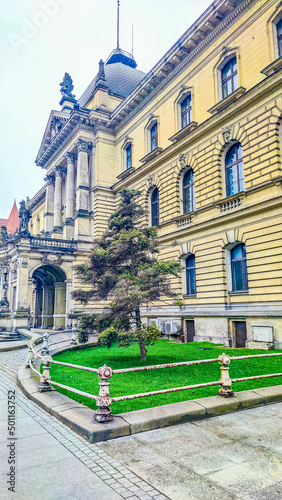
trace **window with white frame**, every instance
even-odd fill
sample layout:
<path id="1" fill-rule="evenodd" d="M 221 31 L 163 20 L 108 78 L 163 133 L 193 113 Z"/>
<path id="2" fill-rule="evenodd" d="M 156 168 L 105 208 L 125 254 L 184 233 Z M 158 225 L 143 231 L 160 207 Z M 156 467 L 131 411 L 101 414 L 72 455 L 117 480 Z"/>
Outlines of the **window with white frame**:
<path id="1" fill-rule="evenodd" d="M 231 276 L 232 284 L 232 291 L 237 292 L 248 291 L 248 279 L 247 268 L 246 251 L 246 247 L 244 243 L 239 243 L 233 247 L 230 251 Z"/>
<path id="2" fill-rule="evenodd" d="M 226 97 L 236 90 L 238 86 L 237 61 L 236 56 L 234 56 L 228 60 L 221 69 L 221 88 L 222 98 Z"/>
<path id="3" fill-rule="evenodd" d="M 192 100 L 190 92 L 189 94 L 183 97 L 179 102 L 180 122 L 180 127 L 181 129 L 185 127 L 191 123 L 192 121 Z"/>
<path id="4" fill-rule="evenodd" d="M 154 121 L 148 128 L 148 152 L 151 152 L 158 148 L 158 125 L 157 121 Z"/>
<path id="5" fill-rule="evenodd" d="M 196 270 L 195 255 L 193 254 L 187 254 L 189 255 L 183 257 L 182 261 L 184 269 L 183 272 L 183 295 L 191 296 L 192 295 L 196 295 Z"/>
<path id="6" fill-rule="evenodd" d="M 130 142 L 125 146 L 123 152 L 124 150 L 124 170 L 127 170 L 132 167 L 132 143 Z"/>
<path id="7" fill-rule="evenodd" d="M 182 196 L 183 210 L 183 214 L 185 214 L 195 210 L 195 193 L 194 174 L 192 168 L 189 168 L 184 174 L 182 182 Z"/>
<path id="8" fill-rule="evenodd" d="M 244 175 L 242 153 L 243 155 L 242 147 L 239 142 L 232 145 L 230 149 L 227 152 L 225 159 L 225 170 L 226 192 L 227 197 L 245 190 L 244 189 Z"/>

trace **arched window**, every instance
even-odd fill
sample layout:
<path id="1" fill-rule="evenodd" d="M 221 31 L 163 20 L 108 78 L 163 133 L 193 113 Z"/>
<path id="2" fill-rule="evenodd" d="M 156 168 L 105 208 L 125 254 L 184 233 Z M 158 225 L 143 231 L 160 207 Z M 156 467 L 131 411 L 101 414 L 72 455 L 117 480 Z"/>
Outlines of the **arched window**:
<path id="1" fill-rule="evenodd" d="M 221 70 L 221 74 L 222 94 L 222 98 L 226 97 L 236 90 L 238 87 L 237 69 L 237 65 L 236 56 L 235 56 L 227 62 Z"/>
<path id="2" fill-rule="evenodd" d="M 240 192 L 244 190 L 244 177 L 242 155 L 242 148 L 240 143 L 236 143 L 231 147 L 227 153 L 225 160 L 225 167 L 226 189 L 226 195 L 229 196 Z"/>
<path id="3" fill-rule="evenodd" d="M 191 94 L 190 94 L 184 98 L 180 104 L 181 116 L 181 128 L 183 128 L 192 122 L 192 103 Z"/>
<path id="4" fill-rule="evenodd" d="M 153 191 L 151 195 L 151 222 L 152 226 L 159 226 L 159 192 L 157 186 Z"/>
<path id="5" fill-rule="evenodd" d="M 242 242 L 233 248 L 230 252 L 231 260 L 232 287 L 232 291 L 248 291 L 247 261 L 246 263 L 246 247 Z"/>
<path id="6" fill-rule="evenodd" d="M 282 55 L 282 19 L 277 23 L 276 27 L 277 29 L 277 38 L 278 52 L 278 56 L 281 57 Z"/>
<path id="7" fill-rule="evenodd" d="M 128 143 L 124 149 L 124 170 L 126 170 L 132 167 L 132 144 L 130 141 L 129 145 Z"/>
<path id="8" fill-rule="evenodd" d="M 186 291 L 187 295 L 195 295 L 196 293 L 196 275 L 195 260 L 195 256 L 192 254 L 186 258 Z"/>
<path id="9" fill-rule="evenodd" d="M 183 185 L 182 183 L 183 191 L 183 212 L 184 214 L 189 212 L 195 210 L 195 192 L 194 177 L 193 170 L 190 168 L 185 174 L 183 178 Z"/>

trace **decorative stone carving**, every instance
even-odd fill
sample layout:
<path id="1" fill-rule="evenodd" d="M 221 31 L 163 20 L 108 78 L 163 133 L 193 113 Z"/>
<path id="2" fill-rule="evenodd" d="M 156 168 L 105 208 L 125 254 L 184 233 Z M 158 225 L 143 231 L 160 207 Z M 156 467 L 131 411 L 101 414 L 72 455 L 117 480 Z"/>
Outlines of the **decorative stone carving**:
<path id="1" fill-rule="evenodd" d="M 181 168 L 185 168 L 187 165 L 187 153 L 183 153 L 179 154 L 179 160 L 181 167 Z"/>
<path id="2" fill-rule="evenodd" d="M 89 146 L 88 142 L 81 140 L 83 139 L 78 139 L 78 142 L 77 140 L 76 144 L 78 151 L 78 153 L 83 152 L 88 152 L 88 146 Z"/>
<path id="3" fill-rule="evenodd" d="M 54 169 L 55 175 L 57 177 L 62 177 L 63 169 L 60 167 L 59 166 L 55 167 L 55 171 Z"/>
<path id="4" fill-rule="evenodd" d="M 58 117 L 54 117 L 52 121 L 51 122 L 50 127 L 50 131 L 51 139 L 52 139 L 58 135 L 63 126 L 63 124 L 62 120 Z"/>
<path id="5" fill-rule="evenodd" d="M 225 143 L 230 143 L 232 139 L 233 127 L 231 126 L 223 126 L 222 129 L 222 134 L 224 142 Z"/>
<path id="6" fill-rule="evenodd" d="M 152 187 L 154 183 L 154 180 L 153 175 L 149 174 L 147 177 L 147 181 L 149 185 L 149 187 Z"/>
<path id="7" fill-rule="evenodd" d="M 31 217 L 30 211 L 26 208 L 24 199 L 20 203 L 19 217 L 20 221 L 20 225 L 19 232 L 22 233 L 27 233 L 28 231 L 28 226 L 29 220 Z"/>
<path id="8" fill-rule="evenodd" d="M 73 81 L 71 77 L 68 73 L 65 73 L 62 84 L 61 82 L 60 84 L 61 88 L 60 91 L 63 97 L 68 97 L 72 99 L 76 98 L 75 97 L 72 93 L 74 87 L 73 85 Z"/>
<path id="9" fill-rule="evenodd" d="M 64 155 L 64 157 L 67 161 L 68 165 L 69 163 L 74 164 L 76 159 L 76 155 L 72 153 L 68 152 Z"/>
<path id="10" fill-rule="evenodd" d="M 54 183 L 54 176 L 52 175 L 46 175 L 46 178 L 45 176 L 44 180 L 48 185 L 53 185 Z"/>
<path id="11" fill-rule="evenodd" d="M 41 259 L 42 264 L 47 265 L 59 265 L 59 267 L 62 263 L 62 256 L 55 253 L 45 253 Z"/>

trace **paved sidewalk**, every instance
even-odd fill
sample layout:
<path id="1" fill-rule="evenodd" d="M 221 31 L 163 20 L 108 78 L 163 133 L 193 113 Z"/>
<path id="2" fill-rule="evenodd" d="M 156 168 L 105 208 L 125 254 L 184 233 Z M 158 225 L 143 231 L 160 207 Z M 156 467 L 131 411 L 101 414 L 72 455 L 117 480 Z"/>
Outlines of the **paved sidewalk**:
<path id="1" fill-rule="evenodd" d="M 0 441 L 1 445 L 0 468 L 0 500 L 6 500 L 10 499 L 23 500 L 31 498 L 35 500 L 64 500 L 72 498 L 76 500 L 119 500 L 123 499 L 132 500 L 164 500 L 168 498 L 121 464 L 96 444 L 91 444 L 26 398 L 16 386 L 16 373 L 19 366 L 23 363 L 27 356 L 27 349 L 0 353 Z M 7 481 L 10 466 L 8 463 L 9 449 L 6 444 L 13 443 L 12 439 L 8 440 L 7 407 L 7 395 L 9 390 L 16 391 L 16 492 L 9 491 Z"/>
<path id="2" fill-rule="evenodd" d="M 174 500 L 233 500 L 237 499 L 252 500 L 282 500 L 282 403 L 274 404 L 210 418 L 204 420 L 165 428 L 100 443 L 101 448 L 106 452 L 115 456 L 118 461 L 140 475 L 145 480 L 150 479 L 151 484 L 158 487 L 166 496 Z"/>
<path id="3" fill-rule="evenodd" d="M 71 498 L 75 500 L 116 500 L 120 499 L 137 500 L 233 500 L 237 499 L 252 500 L 282 500 L 282 402 L 192 422 L 94 444 L 91 444 L 25 397 L 15 383 L 17 370 L 26 358 L 27 348 L 16 351 L 0 353 L 0 441 L 1 445 L 0 468 L 0 499 L 32 500 L 63 500 Z M 9 444 L 7 424 L 7 395 L 9 389 L 16 390 L 16 454 L 17 458 L 16 475 L 16 494 L 7 490 Z"/>

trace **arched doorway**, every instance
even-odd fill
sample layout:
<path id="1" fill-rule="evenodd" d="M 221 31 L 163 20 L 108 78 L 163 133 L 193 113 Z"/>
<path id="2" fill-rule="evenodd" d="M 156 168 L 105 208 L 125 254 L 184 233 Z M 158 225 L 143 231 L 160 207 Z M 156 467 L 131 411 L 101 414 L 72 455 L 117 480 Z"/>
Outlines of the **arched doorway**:
<path id="1" fill-rule="evenodd" d="M 65 326 L 66 310 L 66 275 L 60 268 L 50 265 L 45 265 L 36 269 L 33 274 L 32 277 L 35 287 L 34 316 L 34 328 L 49 328 L 53 327 L 57 328 Z"/>

